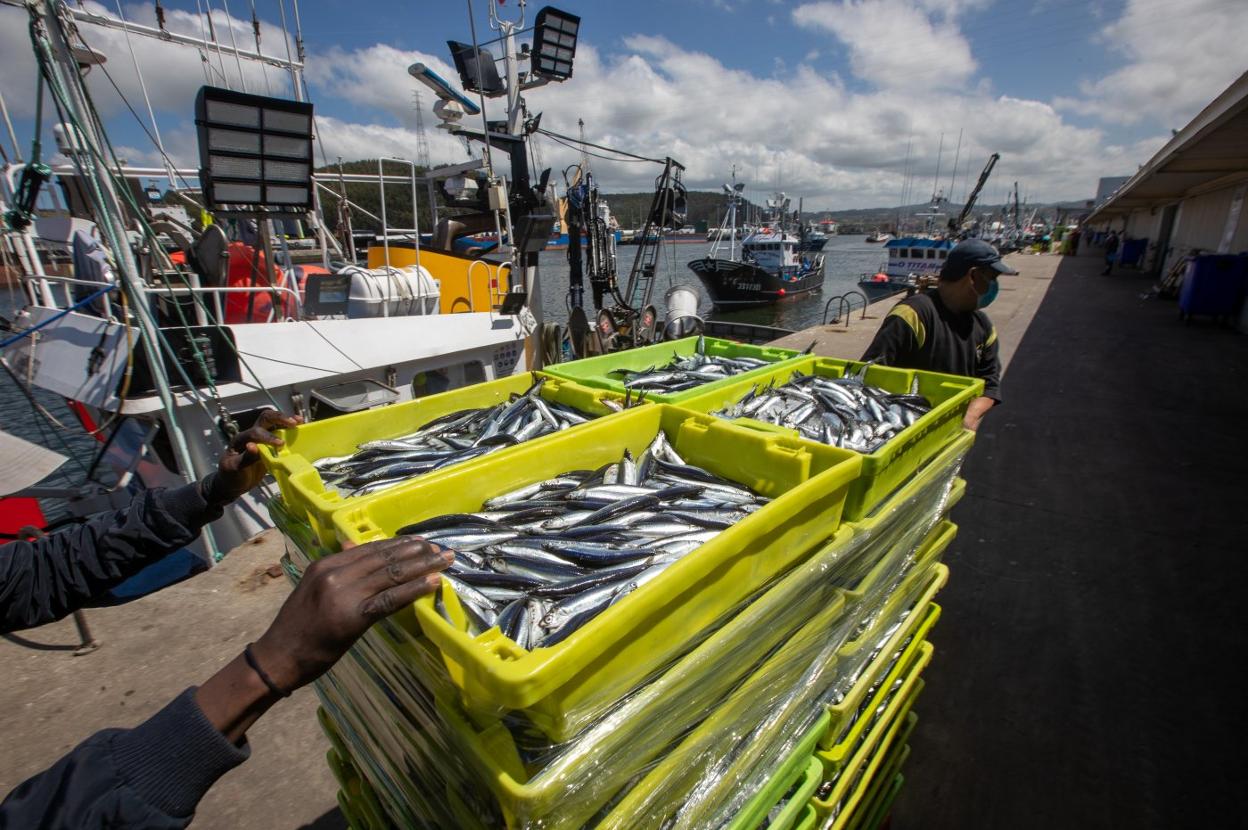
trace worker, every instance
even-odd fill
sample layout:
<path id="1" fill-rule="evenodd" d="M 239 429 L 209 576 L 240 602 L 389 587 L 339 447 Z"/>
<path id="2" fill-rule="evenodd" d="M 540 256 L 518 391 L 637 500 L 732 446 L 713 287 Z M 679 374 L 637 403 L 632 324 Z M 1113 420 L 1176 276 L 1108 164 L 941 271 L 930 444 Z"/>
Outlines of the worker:
<path id="1" fill-rule="evenodd" d="M 1013 275 L 1019 273 L 1003 262 L 998 251 L 982 239 L 967 239 L 951 249 L 943 265 L 935 288 L 907 297 L 890 310 L 862 359 L 885 365 L 982 378 L 985 384 L 983 395 L 971 401 L 963 422 L 966 429 L 977 430 L 986 412 L 1001 401 L 999 347 L 996 331 L 983 309 L 994 300 L 999 289 L 998 278 L 1001 274 Z"/>
<path id="2" fill-rule="evenodd" d="M 199 801 L 218 778 L 248 758 L 247 730 L 276 702 L 325 673 L 373 623 L 438 588 L 440 571 L 451 563 L 452 553 L 416 537 L 403 537 L 362 545 L 322 559 L 309 566 L 265 633 L 199 686 L 188 688 L 148 720 L 130 729 L 107 729 L 90 737 L 50 767 L 19 785 L 0 805 L 0 827 L 100 828 L 181 828 L 189 824 Z M 42 624 L 71 614 L 150 563 L 191 542 L 205 524 L 221 516 L 224 507 L 257 484 L 264 474 L 257 445 L 283 443 L 268 430 L 297 422 L 267 410 L 255 426 L 234 438 L 214 473 L 182 488 L 145 490 L 127 509 L 100 516 L 74 530 L 0 547 L 0 634 Z"/>

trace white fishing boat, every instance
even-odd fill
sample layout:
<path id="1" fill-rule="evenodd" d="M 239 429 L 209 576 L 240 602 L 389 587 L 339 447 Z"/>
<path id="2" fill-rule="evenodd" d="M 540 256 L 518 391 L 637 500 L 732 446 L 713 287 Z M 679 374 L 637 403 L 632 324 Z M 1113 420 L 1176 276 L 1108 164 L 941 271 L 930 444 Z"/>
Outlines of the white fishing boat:
<path id="1" fill-rule="evenodd" d="M 34 161 L 8 164 L 0 178 L 0 208 L 7 218 L 0 244 L 25 302 L 4 342 L 3 356 L 21 381 L 65 398 L 126 491 L 191 481 L 213 470 L 227 439 L 268 407 L 317 419 L 419 397 L 531 369 L 531 333 L 541 315 L 535 256 L 549 237 L 552 216 L 541 184 L 531 185 L 525 152 L 512 152 L 510 169 L 496 171 L 485 158 L 419 175 L 412 161 L 389 159 L 374 175 L 312 172 L 312 105 L 302 100 L 303 38 L 296 30 L 299 58 L 286 58 L 138 25 L 51 0 L 27 7 L 34 24 L 34 59 L 47 81 L 46 93 L 69 123 L 56 125 L 62 159 L 49 167 Z M 287 101 L 205 86 L 196 104 L 204 170 L 131 167 L 115 157 L 84 80 L 83 47 L 77 28 L 96 24 L 122 28 L 133 38 L 152 37 L 287 71 L 295 99 Z M 194 552 L 207 564 L 270 523 L 259 499 L 245 497 L 204 533 Z M 487 128 L 470 124 L 477 105 L 418 63 L 409 70 L 440 97 L 434 111 L 455 134 L 481 142 Z M 411 228 L 387 223 L 386 192 L 397 188 L 411 194 Z M 191 221 L 143 198 L 142 181 L 167 180 L 164 198 L 188 206 Z M 367 250 L 355 249 L 349 212 L 370 215 L 381 226 Z M 370 184 L 381 189 L 379 217 L 351 202 L 346 187 Z M 523 126 L 516 117 L 507 129 L 489 129 L 491 145 L 524 148 Z M 484 231 L 513 244 L 458 253 L 455 240 Z M 331 233 L 320 210 L 322 198 L 340 207 L 341 244 Z M 432 216 L 417 216 L 417 193 L 427 193 Z M 512 113 L 520 113 L 519 88 L 505 90 Z M 472 209 L 468 215 L 444 216 L 447 206 Z M 422 242 L 421 225 L 433 232 Z"/>

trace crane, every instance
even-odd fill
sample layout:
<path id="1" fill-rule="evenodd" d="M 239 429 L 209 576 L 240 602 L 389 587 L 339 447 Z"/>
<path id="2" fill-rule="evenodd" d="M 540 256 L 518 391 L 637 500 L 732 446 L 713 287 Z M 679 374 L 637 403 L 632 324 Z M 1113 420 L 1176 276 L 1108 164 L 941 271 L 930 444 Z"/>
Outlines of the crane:
<path id="1" fill-rule="evenodd" d="M 989 158 L 975 186 L 967 198 L 966 203 L 957 217 L 949 222 L 950 231 L 957 232 L 965 220 L 970 214 L 982 189 L 986 183 L 995 165 L 1001 156 L 994 152 Z"/>

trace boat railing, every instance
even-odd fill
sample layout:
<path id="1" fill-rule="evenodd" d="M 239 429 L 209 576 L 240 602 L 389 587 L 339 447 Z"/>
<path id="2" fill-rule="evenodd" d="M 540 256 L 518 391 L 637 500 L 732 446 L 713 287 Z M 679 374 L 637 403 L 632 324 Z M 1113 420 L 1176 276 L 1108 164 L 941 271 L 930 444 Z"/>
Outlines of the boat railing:
<path id="1" fill-rule="evenodd" d="M 221 295 L 238 294 L 267 294 L 276 298 L 282 295 L 289 295 L 296 310 L 296 318 L 302 317 L 302 302 L 298 292 L 288 286 L 214 286 L 208 287 L 189 283 L 181 286 L 167 285 L 160 286 L 146 285 L 139 287 L 144 297 L 195 297 L 206 294 L 205 300 L 211 300 L 216 321 L 224 320 L 223 308 L 220 301 Z M 75 287 L 98 289 L 105 287 L 101 282 L 51 274 L 23 274 L 23 280 L 29 285 L 41 283 L 46 285 L 46 290 L 40 299 L 42 303 L 51 307 L 66 309 L 71 308 L 77 301 L 72 294 Z M 100 295 L 102 315 L 108 319 L 117 319 L 109 293 Z M 197 325 L 207 325 L 211 322 L 205 316 L 203 303 L 196 302 L 194 311 Z M 54 291 L 59 284 L 63 292 L 63 299 L 59 303 Z M 278 308 L 275 304 L 270 309 L 270 323 Z M 190 280 L 197 281 L 197 276 L 191 275 Z"/>
<path id="2" fill-rule="evenodd" d="M 829 311 L 835 302 L 837 309 L 830 322 L 834 325 L 844 321 L 846 329 L 849 326 L 854 308 L 855 298 L 860 300 L 862 313 L 859 319 L 866 319 L 866 310 L 869 303 L 866 297 L 862 292 L 853 290 L 831 297 L 825 305 L 823 320 L 824 325 L 829 325 Z"/>

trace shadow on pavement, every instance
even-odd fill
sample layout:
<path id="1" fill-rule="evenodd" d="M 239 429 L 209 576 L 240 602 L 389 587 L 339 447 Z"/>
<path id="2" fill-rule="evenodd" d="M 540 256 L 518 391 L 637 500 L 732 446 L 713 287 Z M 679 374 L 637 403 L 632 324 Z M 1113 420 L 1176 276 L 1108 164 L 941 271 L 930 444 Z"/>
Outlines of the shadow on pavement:
<path id="1" fill-rule="evenodd" d="M 932 637 L 935 649 L 903 789 L 893 813 L 893 828 L 1123 828 L 1227 826 L 1246 814 L 1241 738 L 1247 725 L 1237 664 L 1248 648 L 1248 627 L 1243 624 L 1248 529 L 1244 477 L 1248 448 L 1248 338 L 1208 323 L 1182 325 L 1174 303 L 1142 298 L 1153 280 L 1132 273 L 1101 277 L 1097 260 L 1066 258 L 1003 380 L 1004 406 L 989 413 L 964 472 L 970 492 L 952 516 L 961 529 L 946 559 L 952 578 L 938 600 L 945 611 Z"/>

